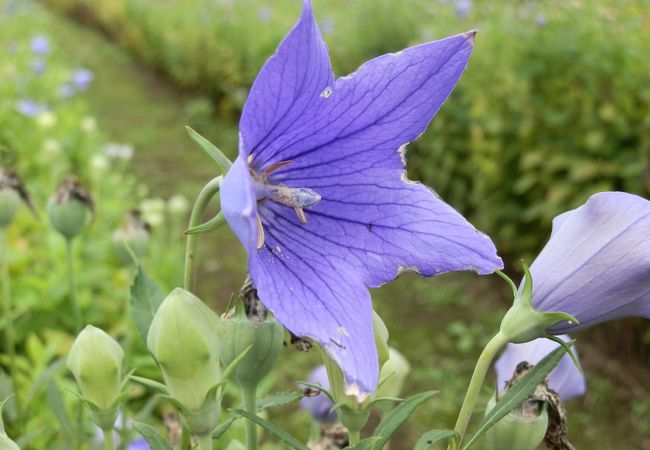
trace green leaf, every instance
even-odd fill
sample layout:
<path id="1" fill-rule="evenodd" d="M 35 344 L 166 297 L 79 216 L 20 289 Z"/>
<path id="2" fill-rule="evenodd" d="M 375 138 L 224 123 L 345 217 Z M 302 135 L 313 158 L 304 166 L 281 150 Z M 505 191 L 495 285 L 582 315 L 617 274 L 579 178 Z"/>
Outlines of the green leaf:
<path id="1" fill-rule="evenodd" d="M 381 438 L 378 436 L 371 436 L 373 437 L 366 438 L 361 440 L 355 444 L 351 446 L 346 447 L 346 450 L 372 450 Z"/>
<path id="2" fill-rule="evenodd" d="M 191 139 L 195 141 L 219 166 L 222 170 L 223 174 L 225 175 L 232 165 L 232 162 L 215 146 L 205 138 L 198 133 L 190 127 L 186 125 L 186 129 Z"/>
<path id="3" fill-rule="evenodd" d="M 452 430 L 446 430 L 434 429 L 436 430 L 431 430 L 423 434 L 416 444 L 413 450 L 425 450 L 429 449 L 431 445 L 442 442 L 458 441 L 458 433 Z"/>
<path id="4" fill-rule="evenodd" d="M 157 285 L 144 271 L 141 266 L 138 266 L 137 274 L 131 287 L 131 304 L 132 308 L 131 312 L 134 320 L 142 337 L 146 343 L 148 333 L 150 325 L 157 310 L 164 299 L 165 295 Z"/>
<path id="5" fill-rule="evenodd" d="M 147 442 L 151 448 L 151 450 L 174 450 L 166 441 L 157 431 L 156 429 L 147 424 L 140 422 L 132 422 L 133 426 L 142 436 Z"/>
<path id="6" fill-rule="evenodd" d="M 236 416 L 231 416 L 220 424 L 219 425 L 214 431 L 212 435 L 212 438 L 216 440 L 220 438 L 230 427 L 235 421 L 241 418 L 242 417 Z"/>
<path id="7" fill-rule="evenodd" d="M 293 436 L 277 427 L 270 422 L 248 412 L 240 409 L 235 409 L 232 411 L 254 422 L 262 427 L 272 435 L 295 450 L 311 450 Z"/>
<path id="8" fill-rule="evenodd" d="M 550 353 L 537 364 L 507 391 L 499 400 L 494 407 L 484 418 L 475 434 L 463 445 L 462 449 L 464 450 L 470 447 L 490 428 L 514 409 L 523 403 L 537 387 L 555 367 L 566 353 L 565 347 L 559 347 Z"/>
<path id="9" fill-rule="evenodd" d="M 165 394 L 169 394 L 169 390 L 168 390 L 167 386 L 157 381 L 142 377 L 132 375 L 128 377 L 132 380 L 142 384 L 146 386 L 159 391 Z"/>
<path id="10" fill-rule="evenodd" d="M 26 405 L 29 405 L 41 387 L 50 381 L 55 374 L 64 367 L 66 361 L 66 357 L 61 357 L 56 360 L 52 363 L 40 374 L 31 387 L 27 397 Z"/>
<path id="11" fill-rule="evenodd" d="M 374 450 L 379 450 L 384 447 L 394 433 L 402 424 L 408 420 L 414 411 L 426 401 L 438 393 L 434 391 L 429 391 L 412 396 L 391 411 L 379 424 L 372 435 L 381 437 L 372 448 Z"/>
<path id="12" fill-rule="evenodd" d="M 59 423 L 63 432 L 70 438 L 72 437 L 73 433 L 71 424 L 67 415 L 61 393 L 58 386 L 54 380 L 48 382 L 46 390 L 49 403 L 52 412 Z"/>
<path id="13" fill-rule="evenodd" d="M 301 399 L 304 395 L 304 391 L 301 389 L 292 390 L 292 391 L 277 393 L 257 400 L 257 411 L 259 412 L 264 410 L 264 409 L 282 406 L 291 403 L 295 402 Z"/>

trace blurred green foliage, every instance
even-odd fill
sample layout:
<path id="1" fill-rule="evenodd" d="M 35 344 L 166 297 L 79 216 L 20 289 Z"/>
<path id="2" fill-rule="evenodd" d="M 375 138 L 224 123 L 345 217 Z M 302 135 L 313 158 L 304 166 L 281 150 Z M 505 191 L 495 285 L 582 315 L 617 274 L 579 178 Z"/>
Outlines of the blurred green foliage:
<path id="1" fill-rule="evenodd" d="M 314 0 L 315 9 L 338 75 L 348 73 L 370 57 L 477 27 L 476 49 L 464 78 L 423 138 L 414 145 L 409 154 L 411 176 L 423 180 L 496 240 L 501 253 L 510 258 L 531 257 L 546 239 L 553 216 L 583 203 L 590 194 L 608 189 L 647 194 L 650 187 L 650 59 L 650 17 L 645 0 L 553 0 L 545 2 L 474 2 L 469 10 L 460 10 L 456 1 L 372 1 Z M 118 42 L 186 88 L 203 92 L 213 99 L 220 114 L 230 116 L 239 113 L 256 73 L 298 16 L 301 3 L 296 0 L 277 0 L 270 4 L 257 0 L 187 0 L 183 1 L 115 0 L 44 0 L 51 5 L 98 25 Z"/>

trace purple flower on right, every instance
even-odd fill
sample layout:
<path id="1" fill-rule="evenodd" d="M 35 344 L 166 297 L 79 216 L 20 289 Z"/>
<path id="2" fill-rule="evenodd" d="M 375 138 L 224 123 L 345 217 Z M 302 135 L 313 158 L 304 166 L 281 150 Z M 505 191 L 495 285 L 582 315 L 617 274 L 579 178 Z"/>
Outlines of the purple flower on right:
<path id="1" fill-rule="evenodd" d="M 650 318 L 650 201 L 636 195 L 622 192 L 604 192 L 593 195 L 585 204 L 574 210 L 561 214 L 554 219 L 551 238 L 530 267 L 533 283 L 532 303 L 535 309 L 541 312 L 560 311 L 570 314 L 577 319 L 579 323 L 560 322 L 546 330 L 554 335 L 585 328 L 605 321 L 632 316 Z"/>

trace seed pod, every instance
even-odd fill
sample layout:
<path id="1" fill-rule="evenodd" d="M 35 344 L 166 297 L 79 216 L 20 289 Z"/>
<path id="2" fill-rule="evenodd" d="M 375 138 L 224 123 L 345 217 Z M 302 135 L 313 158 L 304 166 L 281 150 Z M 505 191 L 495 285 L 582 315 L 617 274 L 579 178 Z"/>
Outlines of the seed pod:
<path id="1" fill-rule="evenodd" d="M 90 217 L 94 214 L 94 203 L 89 194 L 85 191 L 76 178 L 72 176 L 67 176 L 61 184 L 55 196 L 50 199 L 47 209 L 51 224 L 56 230 L 68 240 L 72 239 L 81 233 L 88 222 Z"/>

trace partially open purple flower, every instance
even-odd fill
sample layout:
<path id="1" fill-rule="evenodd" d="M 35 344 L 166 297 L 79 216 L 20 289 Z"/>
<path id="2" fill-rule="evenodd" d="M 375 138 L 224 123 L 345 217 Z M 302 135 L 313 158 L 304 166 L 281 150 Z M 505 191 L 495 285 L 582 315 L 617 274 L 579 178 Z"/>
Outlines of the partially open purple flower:
<path id="1" fill-rule="evenodd" d="M 582 207 L 557 216 L 554 220 L 550 240 L 530 267 L 533 283 L 532 305 L 539 311 L 562 311 L 570 314 L 578 320 L 580 324 L 559 323 L 549 329 L 554 334 L 562 333 L 618 318 L 633 316 L 650 318 L 650 202 L 639 196 L 621 192 L 606 192 L 593 195 Z"/>
<path id="2" fill-rule="evenodd" d="M 534 365 L 560 345 L 546 338 L 539 338 L 523 344 L 508 344 L 505 350 L 495 364 L 495 369 L 497 376 L 497 389 L 504 389 L 506 381 L 510 380 L 518 364 L 524 361 Z M 548 378 L 548 386 L 557 392 L 563 401 L 585 394 L 586 388 L 585 379 L 567 353 L 560 361 L 550 374 Z M 561 339 L 566 342 L 571 341 L 568 335 L 560 335 Z M 573 352 L 577 359 L 577 354 L 574 347 Z"/>
<path id="3" fill-rule="evenodd" d="M 331 412 L 331 408 L 333 407 L 333 403 L 329 397 L 324 393 L 320 393 L 313 397 L 303 397 L 300 401 L 300 408 L 310 413 L 314 419 L 320 422 L 329 423 L 336 421 L 337 416 L 335 412 Z M 317 384 L 323 387 L 323 389 L 329 390 L 330 388 L 326 367 L 321 365 L 312 371 L 307 380 L 310 384 Z"/>
<path id="4" fill-rule="evenodd" d="M 240 124 L 240 152 L 221 187 L 222 212 L 249 254 L 249 271 L 262 301 L 291 332 L 316 340 L 345 372 L 348 394 L 371 393 L 376 387 L 379 370 L 373 335 L 371 302 L 368 287 L 377 287 L 406 271 L 416 271 L 427 276 L 464 269 L 487 275 L 503 266 L 490 239 L 471 226 L 464 218 L 424 186 L 405 178 L 404 145 L 420 136 L 451 91 L 464 70 L 473 47 L 473 31 L 373 59 L 345 78 L 334 79 L 327 51 L 308 0 L 304 0 L 302 17 L 258 75 L 245 106 Z"/>

